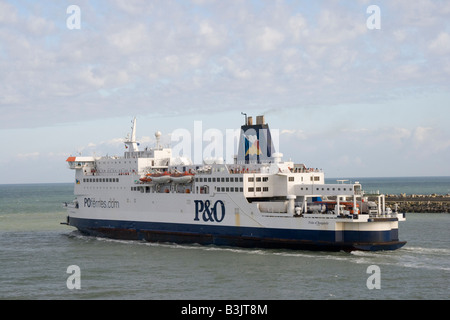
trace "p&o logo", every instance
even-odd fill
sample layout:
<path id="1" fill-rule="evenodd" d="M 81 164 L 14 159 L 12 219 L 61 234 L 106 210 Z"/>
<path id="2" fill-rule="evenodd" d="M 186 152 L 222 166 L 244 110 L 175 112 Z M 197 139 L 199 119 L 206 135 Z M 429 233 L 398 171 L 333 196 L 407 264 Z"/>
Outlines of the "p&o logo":
<path id="1" fill-rule="evenodd" d="M 217 200 L 212 206 L 209 200 L 204 201 L 200 200 L 194 200 L 195 204 L 195 216 L 194 221 L 200 221 L 199 214 L 201 214 L 202 221 L 220 222 L 224 220 L 225 214 L 225 206 L 222 200 Z"/>

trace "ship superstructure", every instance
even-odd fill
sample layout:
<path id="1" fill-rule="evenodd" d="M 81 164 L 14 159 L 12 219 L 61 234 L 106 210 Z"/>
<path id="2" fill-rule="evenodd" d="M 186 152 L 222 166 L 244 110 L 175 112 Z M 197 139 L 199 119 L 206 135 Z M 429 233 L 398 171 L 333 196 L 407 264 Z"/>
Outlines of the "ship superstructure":
<path id="1" fill-rule="evenodd" d="M 383 195 L 370 196 L 364 193 L 361 184 L 338 180 L 336 184 L 325 183 L 324 171 L 289 161 L 282 161 L 282 154 L 275 151 L 269 127 L 263 116 L 258 116 L 254 125 L 252 117 L 246 117 L 241 129 L 238 153 L 231 165 L 218 160 L 204 161 L 200 164 L 194 164 L 188 159 L 172 157 L 172 149 L 159 145 L 160 131 L 155 134 L 157 142 L 155 147 L 140 150 L 136 137 L 136 120 L 134 119 L 131 134 L 124 142 L 127 148 L 123 156 L 91 157 L 72 156 L 67 159 L 70 168 L 75 170 L 74 201 L 68 207 L 67 223 L 86 234 L 105 237 L 166 242 L 211 244 L 228 246 L 346 251 L 359 250 L 394 250 L 406 244 L 398 239 L 398 221 L 405 221 L 405 216 L 386 207 Z"/>

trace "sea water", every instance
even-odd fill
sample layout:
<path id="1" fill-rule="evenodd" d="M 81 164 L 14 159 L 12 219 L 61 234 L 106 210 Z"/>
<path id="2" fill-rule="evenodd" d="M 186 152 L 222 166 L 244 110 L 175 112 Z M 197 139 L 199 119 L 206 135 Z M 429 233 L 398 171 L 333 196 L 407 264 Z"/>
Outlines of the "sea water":
<path id="1" fill-rule="evenodd" d="M 215 300 L 219 299 L 252 300 L 330 299 L 345 300 L 374 299 L 450 299 L 450 214 L 407 214 L 407 221 L 400 223 L 400 239 L 408 241 L 407 246 L 395 251 L 338 253 L 283 250 L 250 249 L 210 246 L 167 244 L 158 244 L 136 241 L 122 241 L 83 236 L 71 227 L 59 224 L 65 220 L 65 211 L 61 204 L 73 200 L 73 184 L 37 184 L 33 185 L 0 185 L 0 299 L 166 299 Z M 79 271 L 78 278 L 79 289 L 70 287 L 71 266 L 77 266 Z M 378 266 L 377 281 L 380 289 L 370 288 L 372 266 Z M 450 183 L 450 178 L 443 178 L 444 182 L 440 179 L 441 189 L 430 192 L 447 194 Z M 384 183 L 372 186 L 384 193 L 386 184 L 395 184 L 388 179 Z M 418 178 L 411 183 L 416 184 L 417 179 L 431 187 L 430 178 Z M 393 178 L 397 185 L 408 185 L 403 179 Z M 413 193 L 426 193 L 412 186 L 408 186 Z M 396 191 L 403 193 L 404 189 Z"/>

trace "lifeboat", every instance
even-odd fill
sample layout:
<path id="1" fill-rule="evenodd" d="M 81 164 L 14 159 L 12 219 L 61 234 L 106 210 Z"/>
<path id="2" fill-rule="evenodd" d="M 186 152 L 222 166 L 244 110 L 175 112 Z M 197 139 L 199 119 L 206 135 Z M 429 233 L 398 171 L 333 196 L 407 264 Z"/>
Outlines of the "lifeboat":
<path id="1" fill-rule="evenodd" d="M 140 181 L 144 183 L 148 183 L 152 181 L 151 174 L 146 174 L 146 176 L 143 176 L 145 177 L 139 179 Z"/>
<path id="2" fill-rule="evenodd" d="M 171 178 L 174 183 L 188 183 L 192 181 L 194 174 L 187 172 L 183 172 L 185 173 L 175 173 L 171 175 Z"/>
<path id="3" fill-rule="evenodd" d="M 169 172 L 163 172 L 161 173 L 156 173 L 151 175 L 151 178 L 153 182 L 158 183 L 166 183 L 170 182 L 171 178 L 171 176 Z"/>

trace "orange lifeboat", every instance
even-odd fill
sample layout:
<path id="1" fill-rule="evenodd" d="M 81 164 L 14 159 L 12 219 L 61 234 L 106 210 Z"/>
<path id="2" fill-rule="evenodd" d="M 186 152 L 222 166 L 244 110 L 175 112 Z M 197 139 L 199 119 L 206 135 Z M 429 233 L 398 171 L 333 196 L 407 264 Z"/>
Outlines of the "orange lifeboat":
<path id="1" fill-rule="evenodd" d="M 185 173 L 175 173 L 171 175 L 171 178 L 174 183 L 187 183 L 191 182 L 194 176 L 194 174 L 187 172 L 183 172 Z"/>
<path id="2" fill-rule="evenodd" d="M 170 182 L 171 178 L 171 174 L 168 172 L 163 172 L 161 173 L 156 173 L 151 175 L 151 178 L 153 182 L 158 183 L 166 183 Z"/>
<path id="3" fill-rule="evenodd" d="M 151 174 L 146 174 L 146 176 L 143 176 L 145 177 L 138 179 L 142 182 L 147 183 L 152 181 L 151 176 Z"/>

